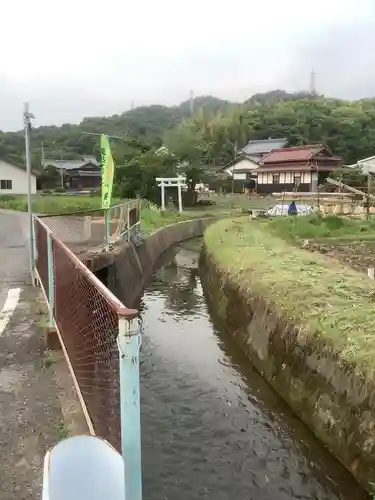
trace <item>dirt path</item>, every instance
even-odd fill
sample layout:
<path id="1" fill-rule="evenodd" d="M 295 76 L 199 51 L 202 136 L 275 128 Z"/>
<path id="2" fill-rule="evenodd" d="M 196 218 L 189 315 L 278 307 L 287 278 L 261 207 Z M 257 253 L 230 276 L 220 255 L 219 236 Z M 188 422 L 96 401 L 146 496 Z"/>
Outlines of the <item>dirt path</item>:
<path id="1" fill-rule="evenodd" d="M 0 500 L 27 500 L 40 498 L 43 459 L 46 451 L 50 446 L 66 435 L 66 429 L 63 421 L 54 368 L 49 353 L 45 352 L 45 345 L 40 326 L 41 316 L 36 313 L 35 302 L 38 290 L 26 284 L 28 276 L 28 252 L 27 248 L 28 234 L 27 214 L 0 211 L 0 458 Z"/>

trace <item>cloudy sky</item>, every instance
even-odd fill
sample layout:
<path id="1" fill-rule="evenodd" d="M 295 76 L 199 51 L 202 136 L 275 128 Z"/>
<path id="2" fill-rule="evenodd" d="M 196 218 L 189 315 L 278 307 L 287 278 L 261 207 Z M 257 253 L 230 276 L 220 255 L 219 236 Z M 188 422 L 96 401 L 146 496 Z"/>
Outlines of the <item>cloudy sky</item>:
<path id="1" fill-rule="evenodd" d="M 369 0 L 231 0 L 190 0 L 183 2 L 176 0 L 65 0 L 59 3 L 48 0 L 12 0 L 2 5 L 0 85 L 0 130 L 14 130 L 22 127 L 22 104 L 27 99 L 36 118 L 35 125 L 56 124 L 79 121 L 85 116 L 101 116 L 120 113 L 130 108 L 132 100 L 137 105 L 157 103 L 175 104 L 187 99 L 191 88 L 196 95 L 209 94 L 232 100 L 243 100 L 255 93 L 280 88 L 290 91 L 308 89 L 310 69 L 315 68 L 317 90 L 323 94 L 346 98 L 357 98 L 375 95 L 375 0 Z"/>

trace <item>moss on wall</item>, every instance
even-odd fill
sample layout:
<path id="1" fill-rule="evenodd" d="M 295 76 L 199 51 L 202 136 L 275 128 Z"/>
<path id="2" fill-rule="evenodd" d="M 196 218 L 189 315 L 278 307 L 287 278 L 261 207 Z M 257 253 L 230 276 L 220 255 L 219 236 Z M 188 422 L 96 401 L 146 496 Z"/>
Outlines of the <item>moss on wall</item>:
<path id="1" fill-rule="evenodd" d="M 204 260 L 203 286 L 208 299 L 214 303 L 217 315 L 259 371 L 314 432 L 347 467 L 362 484 L 369 489 L 375 476 L 375 388 L 374 383 L 375 361 L 375 314 L 374 310 L 375 284 L 360 273 L 346 268 L 324 256 L 295 248 L 267 232 L 266 227 L 246 221 L 228 219 L 214 224 L 205 232 L 206 256 Z"/>

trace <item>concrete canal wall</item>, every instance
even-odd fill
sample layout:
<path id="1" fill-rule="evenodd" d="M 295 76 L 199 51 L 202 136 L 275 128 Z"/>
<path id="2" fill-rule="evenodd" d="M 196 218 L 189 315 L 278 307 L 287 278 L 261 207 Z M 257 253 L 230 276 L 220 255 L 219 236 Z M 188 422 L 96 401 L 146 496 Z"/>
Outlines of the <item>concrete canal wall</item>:
<path id="1" fill-rule="evenodd" d="M 202 236 L 205 230 L 209 225 L 219 219 L 215 217 L 206 218 L 184 221 L 161 228 L 151 233 L 138 247 L 126 242 L 110 253 L 103 253 L 92 257 L 86 264 L 122 301 L 128 307 L 132 307 L 141 294 L 145 284 L 151 277 L 157 260 L 170 248 L 177 243 L 193 238 Z"/>
<path id="2" fill-rule="evenodd" d="M 351 472 L 368 491 L 373 491 L 372 483 L 375 477 L 375 381 L 371 370 L 343 358 L 340 349 L 334 349 L 322 333 L 314 335 L 304 330 L 302 317 L 291 319 L 267 299 L 260 294 L 256 279 L 253 290 L 249 281 L 247 286 L 241 277 L 246 269 L 239 267 L 228 272 L 217 252 L 218 237 L 210 238 L 210 232 L 217 231 L 225 238 L 225 231 L 215 224 L 205 234 L 206 252 L 202 259 L 202 284 L 206 297 L 212 304 L 218 319 L 242 349 L 261 374 L 314 433 Z M 243 255 L 247 255 L 245 244 L 241 243 Z M 262 241 L 258 240 L 259 252 L 262 252 Z M 257 269 L 252 276 L 256 276 L 263 271 Z M 312 303 L 306 303 L 305 308 L 314 307 Z M 367 298 L 369 289 L 363 291 Z M 269 280 L 269 276 L 264 276 L 264 280 Z M 270 288 L 276 284 L 269 282 Z M 349 297 L 347 307 L 351 307 Z M 301 267 L 301 280 L 304 271 Z M 270 261 L 266 266 L 273 266 Z"/>

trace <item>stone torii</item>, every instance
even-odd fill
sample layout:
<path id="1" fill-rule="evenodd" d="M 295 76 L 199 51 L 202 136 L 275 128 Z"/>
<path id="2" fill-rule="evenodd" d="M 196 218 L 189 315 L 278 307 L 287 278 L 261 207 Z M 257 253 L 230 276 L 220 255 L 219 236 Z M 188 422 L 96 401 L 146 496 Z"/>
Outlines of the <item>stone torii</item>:
<path id="1" fill-rule="evenodd" d="M 186 186 L 186 176 L 176 176 L 178 177 L 164 178 L 165 177 L 156 178 L 158 185 L 161 189 L 161 206 L 162 210 L 165 210 L 165 187 L 178 187 L 178 198 L 179 212 L 182 212 L 182 188 Z"/>

